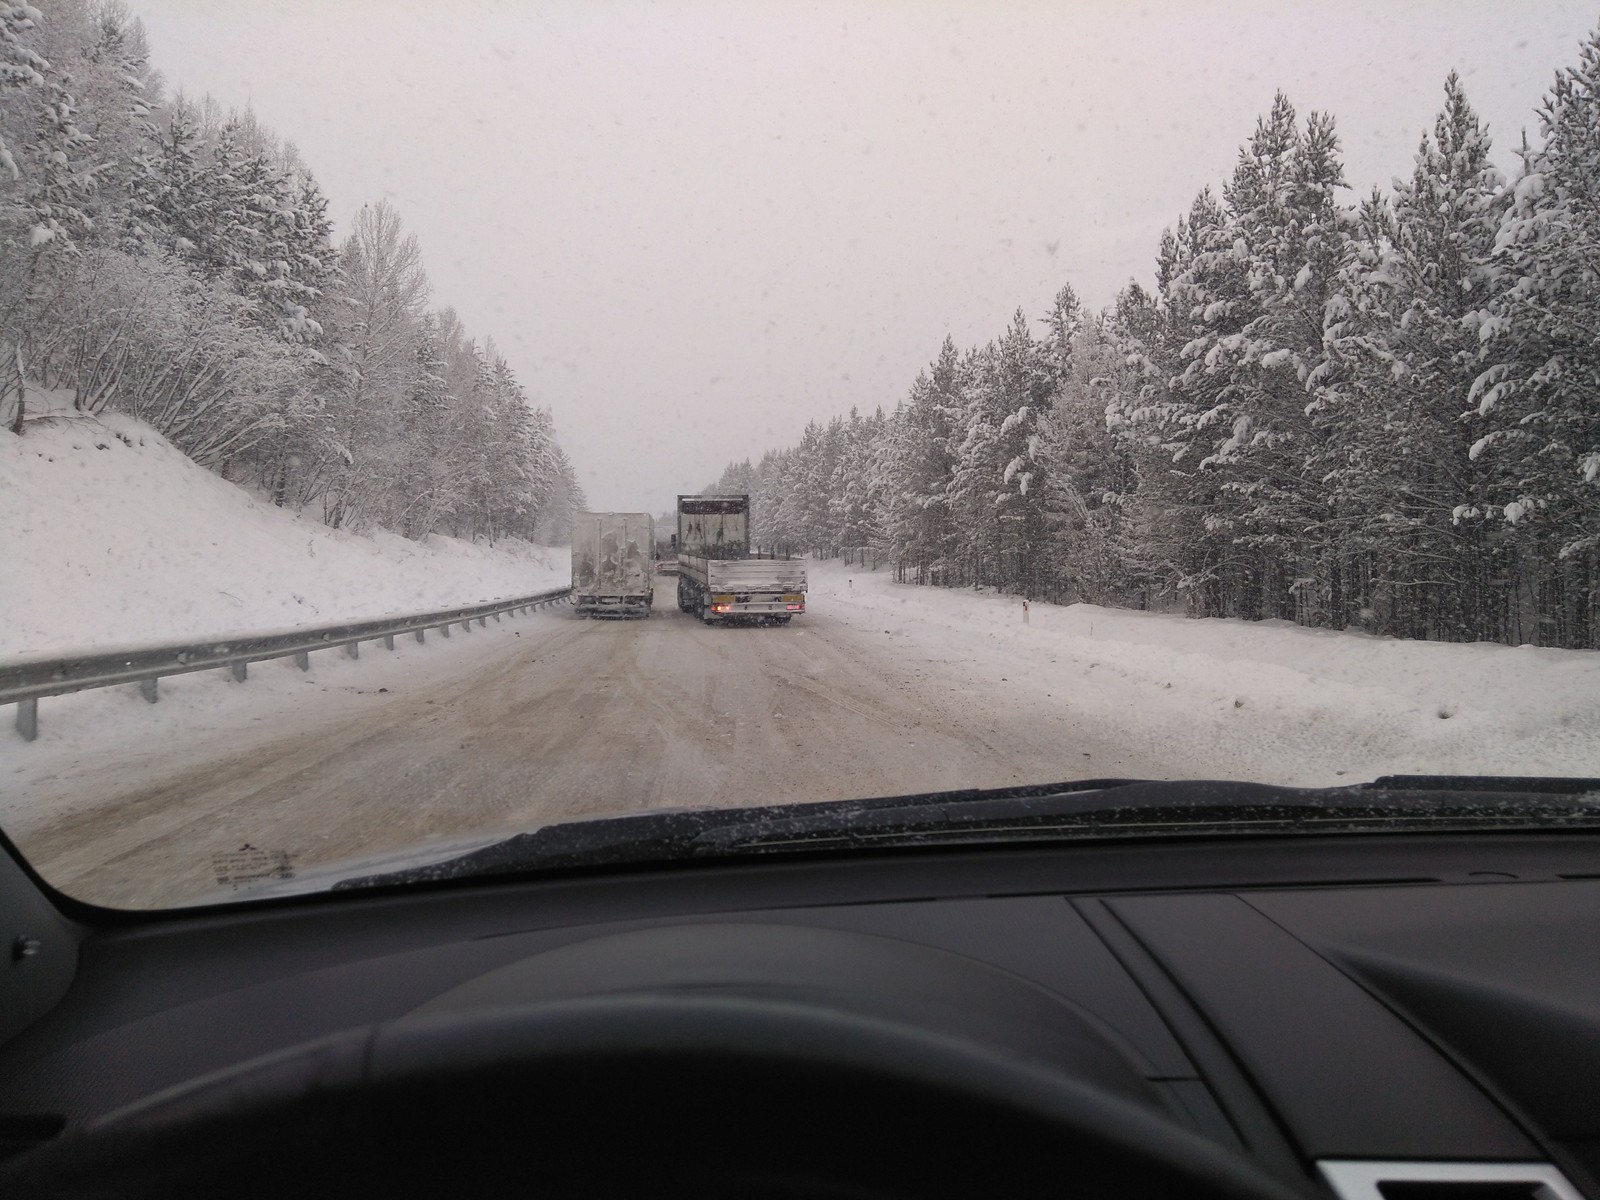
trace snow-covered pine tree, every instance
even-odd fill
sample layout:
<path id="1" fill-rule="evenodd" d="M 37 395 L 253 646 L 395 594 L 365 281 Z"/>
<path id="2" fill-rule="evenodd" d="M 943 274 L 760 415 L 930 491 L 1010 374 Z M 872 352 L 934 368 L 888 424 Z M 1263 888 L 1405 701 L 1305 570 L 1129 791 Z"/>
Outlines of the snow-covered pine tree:
<path id="1" fill-rule="evenodd" d="M 1039 344 L 1039 357 L 1053 389 L 1073 375 L 1075 350 L 1086 323 L 1086 315 L 1075 291 L 1070 285 L 1062 285 L 1043 320 L 1045 333 Z"/>
<path id="2" fill-rule="evenodd" d="M 993 342 L 984 347 L 970 350 L 962 355 L 957 368 L 957 387 L 962 406 L 952 426 L 952 475 L 949 490 L 949 507 L 955 531 L 956 580 L 975 585 L 1000 583 L 1000 556 L 1003 545 L 998 509 L 1005 461 L 1002 457 L 999 427 L 1008 414 L 998 381 L 997 348 Z"/>
<path id="3" fill-rule="evenodd" d="M 1503 178 L 1489 162 L 1489 136 L 1468 102 L 1457 74 L 1445 82 L 1445 102 L 1430 136 L 1424 134 L 1410 179 L 1396 181 L 1391 199 L 1375 194 L 1360 207 L 1356 249 L 1338 293 L 1329 301 L 1325 340 L 1331 355 L 1313 384 L 1331 436 L 1321 468 L 1348 553 L 1344 580 L 1352 605 L 1370 627 L 1403 635 L 1463 639 L 1504 639 L 1512 606 L 1505 589 L 1510 565 L 1505 540 L 1491 524 L 1461 516 L 1463 497 L 1483 494 L 1485 465 L 1470 458 L 1471 426 L 1462 418 L 1479 364 L 1479 313 L 1494 301 L 1498 271 L 1490 262 L 1505 197 Z"/>
<path id="4" fill-rule="evenodd" d="M 915 382 L 895 433 L 894 445 L 885 451 L 886 534 L 892 554 L 913 571 L 918 582 L 945 582 L 956 567 L 955 532 L 950 508 L 956 446 L 953 441 L 964 405 L 960 390 L 960 352 L 947 334 L 936 359 Z"/>
<path id="5" fill-rule="evenodd" d="M 1184 586 L 1192 576 L 1181 563 L 1193 560 L 1195 546 L 1205 543 L 1204 510 L 1193 499 L 1196 477 L 1176 470 L 1159 432 L 1166 424 L 1163 414 L 1174 409 L 1167 390 L 1177 356 L 1177 324 L 1171 312 L 1137 282 L 1128 283 L 1100 324 L 1107 351 L 1107 360 L 1090 381 L 1103 408 L 1104 425 L 1118 469 L 1104 502 L 1117 513 L 1112 543 L 1116 587 L 1127 603 L 1145 609 L 1180 593 L 1193 608 L 1208 586 Z M 1176 254 L 1176 238 L 1169 245 Z"/>
<path id="6" fill-rule="evenodd" d="M 1116 352 L 1103 321 L 1078 319 L 1071 332 L 1051 337 L 1070 336 L 1071 342 L 1057 358 L 1061 365 L 1049 409 L 1039 422 L 1034 457 L 1043 470 L 1038 490 L 1044 525 L 1041 572 L 1043 597 L 1058 602 L 1076 600 L 1107 604 L 1121 598 L 1122 580 L 1116 553 L 1119 518 L 1116 500 L 1129 486 L 1127 462 L 1107 427 L 1100 381 L 1116 368 Z"/>
<path id="7" fill-rule="evenodd" d="M 1169 277 L 1170 302 L 1194 324 L 1194 335 L 1180 351 L 1183 366 L 1171 389 L 1187 401 L 1175 414 L 1184 449 L 1209 442 L 1199 466 L 1219 474 L 1218 508 L 1210 527 L 1233 542 L 1218 578 L 1223 610 L 1245 616 L 1296 616 L 1303 620 L 1338 620 L 1327 611 L 1343 604 L 1316 586 L 1327 562 L 1339 553 L 1326 524 L 1326 496 L 1312 469 L 1323 439 L 1305 388 L 1323 358 L 1322 331 L 1326 305 L 1351 251 L 1347 216 L 1334 197 L 1344 184 L 1332 118 L 1314 113 L 1301 134 L 1293 107 L 1281 92 L 1242 152 L 1226 193 L 1225 213 L 1192 213 L 1190 262 Z"/>
<path id="8" fill-rule="evenodd" d="M 1533 559 L 1537 641 L 1547 644 L 1588 647 L 1600 643 L 1600 330 L 1600 206 L 1600 30 L 1581 45 L 1578 65 L 1561 71 L 1539 112 L 1542 144 L 1523 150 L 1523 169 L 1498 231 L 1496 263 L 1506 283 L 1476 321 L 1486 363 L 1468 397 L 1475 440 L 1469 455 L 1493 468 L 1481 492 L 1462 505 L 1462 519 L 1488 519 L 1515 530 L 1519 552 Z"/>
<path id="9" fill-rule="evenodd" d="M 830 486 L 831 514 L 835 546 L 844 551 L 855 551 L 876 544 L 881 536 L 879 514 L 875 506 L 877 462 L 875 443 L 882 432 L 884 420 L 881 410 L 865 419 L 853 407 L 841 429 L 842 439 Z"/>
<path id="10" fill-rule="evenodd" d="M 1193 616 L 1222 615 L 1233 610 L 1240 568 L 1232 513 L 1225 507 L 1224 472 L 1204 467 L 1220 428 L 1229 428 L 1240 416 L 1230 412 L 1226 380 L 1208 374 L 1208 355 L 1215 342 L 1239 334 L 1248 306 L 1248 285 L 1225 210 L 1206 188 L 1161 240 L 1157 263 L 1157 296 L 1147 298 L 1141 289 L 1125 290 L 1112 319 L 1113 336 L 1127 369 L 1108 378 L 1107 422 L 1137 471 L 1139 523 L 1155 535 L 1147 549 L 1164 582 L 1158 590 L 1182 595 Z"/>
<path id="11" fill-rule="evenodd" d="M 1028 596 L 1036 595 L 1043 581 L 1041 571 L 1045 537 L 1042 484 L 1044 467 L 1037 455 L 1039 424 L 1048 411 L 1056 382 L 1042 345 L 1033 338 L 1027 316 L 1018 308 L 1006 333 L 999 339 L 986 394 L 998 424 L 994 452 L 1001 467 L 995 499 L 998 583 Z"/>

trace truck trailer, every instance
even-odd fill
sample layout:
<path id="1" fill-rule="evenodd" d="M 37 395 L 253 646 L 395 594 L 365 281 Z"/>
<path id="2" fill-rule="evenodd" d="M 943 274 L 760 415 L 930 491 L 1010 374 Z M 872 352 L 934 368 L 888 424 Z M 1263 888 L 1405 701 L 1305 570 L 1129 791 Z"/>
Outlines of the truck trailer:
<path id="1" fill-rule="evenodd" d="M 572 587 L 577 613 L 588 616 L 605 615 L 649 616 L 653 599 L 654 519 L 646 513 L 582 512 L 574 515 L 572 538 Z"/>
<path id="2" fill-rule="evenodd" d="M 749 496 L 741 495 L 679 495 L 677 518 L 678 601 L 680 609 L 711 623 L 751 620 L 782 624 L 805 611 L 806 573 L 803 563 L 797 559 L 751 555 L 749 535 Z"/>

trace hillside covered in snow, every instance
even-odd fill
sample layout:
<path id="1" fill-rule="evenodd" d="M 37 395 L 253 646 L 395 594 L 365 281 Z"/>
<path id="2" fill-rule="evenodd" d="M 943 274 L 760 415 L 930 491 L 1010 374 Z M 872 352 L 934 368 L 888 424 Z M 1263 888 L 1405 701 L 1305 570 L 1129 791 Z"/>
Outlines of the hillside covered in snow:
<path id="1" fill-rule="evenodd" d="M 271 504 L 191 461 L 146 424 L 114 412 L 95 417 L 67 412 L 29 422 L 23 436 L 0 431 L 0 590 L 0 659 L 289 628 L 491 601 L 566 584 L 567 555 L 506 537 L 492 546 L 436 535 L 416 543 L 378 529 L 367 535 L 338 530 Z"/>

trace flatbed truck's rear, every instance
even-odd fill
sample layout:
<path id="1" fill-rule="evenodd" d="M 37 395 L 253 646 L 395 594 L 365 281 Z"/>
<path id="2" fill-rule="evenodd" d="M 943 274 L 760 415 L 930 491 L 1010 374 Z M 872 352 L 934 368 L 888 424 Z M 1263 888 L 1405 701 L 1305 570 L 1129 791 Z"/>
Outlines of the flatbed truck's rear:
<path id="1" fill-rule="evenodd" d="M 805 611 L 806 571 L 800 559 L 752 556 L 749 547 L 749 499 L 747 495 L 679 495 L 678 522 L 679 607 L 709 623 L 744 621 L 784 624 Z"/>

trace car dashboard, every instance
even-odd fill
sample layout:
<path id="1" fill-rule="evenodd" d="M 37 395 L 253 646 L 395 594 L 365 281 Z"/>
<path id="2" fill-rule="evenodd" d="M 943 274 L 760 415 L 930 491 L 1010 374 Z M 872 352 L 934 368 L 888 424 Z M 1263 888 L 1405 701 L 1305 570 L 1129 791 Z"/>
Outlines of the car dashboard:
<path id="1" fill-rule="evenodd" d="M 0 1136 L 13 1164 L 152 1096 L 340 1031 L 473 1012 L 638 994 L 783 996 L 937 1033 L 1067 1078 L 1184 1130 L 1302 1194 L 1427 1199 L 1600 1196 L 1600 838 L 1586 832 L 1171 839 L 843 854 L 658 865 L 320 896 L 145 916 L 38 905 L 8 858 L 5 1041 L 0 1047 Z"/>

